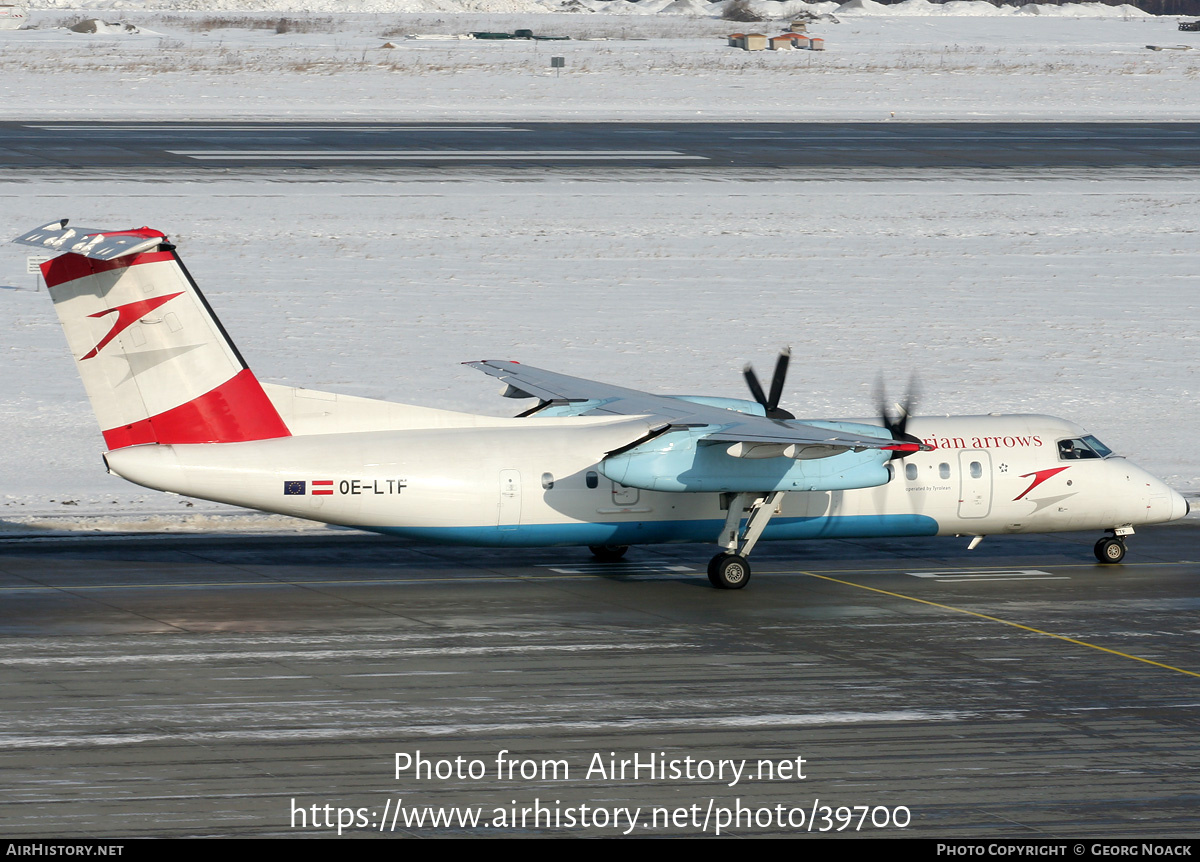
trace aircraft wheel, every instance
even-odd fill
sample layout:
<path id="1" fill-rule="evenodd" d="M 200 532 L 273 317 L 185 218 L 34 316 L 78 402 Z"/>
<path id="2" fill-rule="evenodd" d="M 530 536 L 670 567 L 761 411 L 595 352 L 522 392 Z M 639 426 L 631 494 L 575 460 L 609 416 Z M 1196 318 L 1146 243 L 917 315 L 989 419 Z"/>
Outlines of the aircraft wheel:
<path id="1" fill-rule="evenodd" d="M 751 574 L 751 570 L 747 560 L 740 555 L 729 553 L 721 553 L 712 558 L 708 566 L 708 573 L 709 579 L 713 586 L 719 589 L 742 589 L 748 584 Z"/>
<path id="2" fill-rule="evenodd" d="M 630 546 L 622 545 L 594 545 L 588 547 L 595 558 L 601 562 L 614 563 L 620 561 L 628 550 Z"/>
<path id="3" fill-rule="evenodd" d="M 1122 561 L 1126 553 L 1126 547 L 1121 540 L 1111 537 L 1106 537 L 1097 541 L 1094 547 L 1094 553 L 1098 561 L 1105 564 L 1116 564 Z"/>

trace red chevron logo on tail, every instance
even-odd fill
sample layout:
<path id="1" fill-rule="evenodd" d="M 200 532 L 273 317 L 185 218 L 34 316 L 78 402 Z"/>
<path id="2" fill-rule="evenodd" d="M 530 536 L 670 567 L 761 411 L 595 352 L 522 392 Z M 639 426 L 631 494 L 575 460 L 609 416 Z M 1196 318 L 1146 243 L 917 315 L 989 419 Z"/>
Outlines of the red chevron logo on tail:
<path id="1" fill-rule="evenodd" d="M 89 353 L 82 357 L 80 361 L 92 358 L 118 335 L 127 328 L 150 312 L 183 293 L 182 291 L 176 293 L 133 302 L 88 315 L 91 318 L 98 318 L 115 312 L 118 316 L 111 329 Z"/>

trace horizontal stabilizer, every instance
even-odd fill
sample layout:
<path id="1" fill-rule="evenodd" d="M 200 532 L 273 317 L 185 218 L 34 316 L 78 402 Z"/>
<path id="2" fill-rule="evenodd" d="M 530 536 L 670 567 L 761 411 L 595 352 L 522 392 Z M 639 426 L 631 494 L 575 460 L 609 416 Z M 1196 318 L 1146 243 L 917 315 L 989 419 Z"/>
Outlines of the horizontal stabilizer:
<path id="1" fill-rule="evenodd" d="M 52 253 L 72 253 L 93 259 L 108 260 L 152 250 L 166 241 L 166 234 L 146 227 L 123 231 L 104 231 L 97 229 L 67 227 L 67 220 L 63 219 L 33 230 L 16 238 L 13 242 L 37 247 Z"/>

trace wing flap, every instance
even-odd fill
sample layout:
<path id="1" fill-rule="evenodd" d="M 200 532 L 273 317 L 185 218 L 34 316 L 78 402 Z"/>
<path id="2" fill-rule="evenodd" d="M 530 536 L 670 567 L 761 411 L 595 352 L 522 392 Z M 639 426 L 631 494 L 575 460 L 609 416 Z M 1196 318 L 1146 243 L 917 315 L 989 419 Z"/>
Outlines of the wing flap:
<path id="1" fill-rule="evenodd" d="M 746 427 L 750 423 L 739 423 L 704 435 L 702 442 L 724 443 L 759 443 L 793 445 L 828 449 L 831 455 L 849 449 L 855 450 L 876 449 L 894 451 L 916 451 L 917 445 L 891 439 L 844 433 L 832 433 L 826 429 L 801 423 L 781 425 L 778 429 L 764 429 L 757 427 Z"/>

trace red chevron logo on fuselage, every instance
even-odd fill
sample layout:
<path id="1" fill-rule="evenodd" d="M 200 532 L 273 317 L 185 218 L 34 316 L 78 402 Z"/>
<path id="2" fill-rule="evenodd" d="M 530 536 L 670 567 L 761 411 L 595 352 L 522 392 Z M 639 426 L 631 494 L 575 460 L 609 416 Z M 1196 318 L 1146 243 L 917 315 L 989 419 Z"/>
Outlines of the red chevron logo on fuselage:
<path id="1" fill-rule="evenodd" d="M 1031 484 L 1020 494 L 1014 498 L 1014 501 L 1020 500 L 1038 486 L 1059 473 L 1069 468 L 1070 465 L 1062 467 L 1045 469 L 1028 474 L 1024 474 L 1019 478 L 1028 478 L 1033 477 Z"/>
<path id="2" fill-rule="evenodd" d="M 89 353 L 82 357 L 80 361 L 86 360 L 94 357 L 119 334 L 134 323 L 150 312 L 183 293 L 183 291 L 176 293 L 133 302 L 88 315 L 91 318 L 98 318 L 111 313 L 117 313 L 117 317 L 111 329 Z"/>

